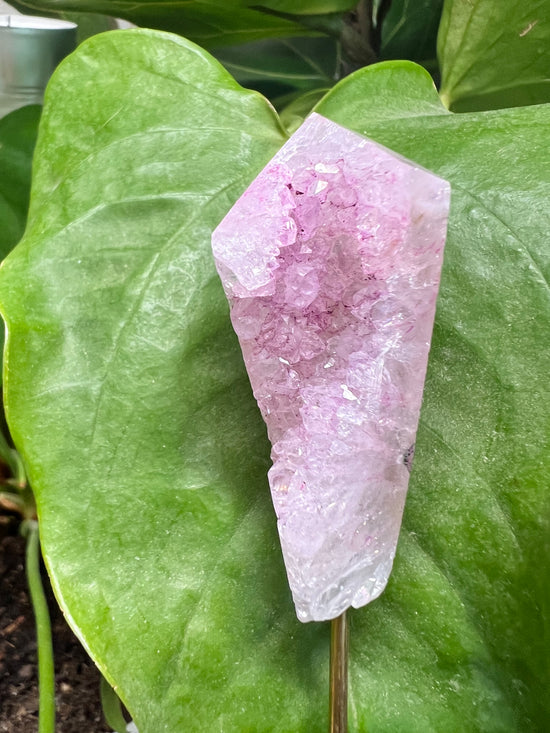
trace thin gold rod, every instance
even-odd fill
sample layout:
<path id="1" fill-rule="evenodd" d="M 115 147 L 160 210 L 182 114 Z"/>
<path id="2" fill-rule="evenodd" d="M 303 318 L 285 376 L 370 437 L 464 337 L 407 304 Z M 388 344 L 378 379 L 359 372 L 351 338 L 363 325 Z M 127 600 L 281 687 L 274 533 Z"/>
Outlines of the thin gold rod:
<path id="1" fill-rule="evenodd" d="M 329 701 L 330 733 L 347 733 L 348 729 L 347 717 L 348 701 L 348 671 L 349 635 L 347 618 L 345 610 L 340 616 L 332 620 L 331 625 L 330 666 L 330 690 Z"/>

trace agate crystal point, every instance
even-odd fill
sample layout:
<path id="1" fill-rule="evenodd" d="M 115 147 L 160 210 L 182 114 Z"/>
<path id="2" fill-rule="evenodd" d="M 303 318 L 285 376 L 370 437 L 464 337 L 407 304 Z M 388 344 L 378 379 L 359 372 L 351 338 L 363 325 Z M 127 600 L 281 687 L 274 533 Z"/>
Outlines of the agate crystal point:
<path id="1" fill-rule="evenodd" d="M 250 380 L 271 439 L 273 464 L 269 478 L 284 558 L 298 617 L 303 621 L 333 619 L 350 606 L 360 607 L 381 594 L 390 574 L 399 532 L 420 409 L 445 240 L 450 193 L 449 183 L 373 142 L 313 113 L 246 190 L 213 234 L 213 253 L 230 304 L 232 324 L 239 338 Z"/>

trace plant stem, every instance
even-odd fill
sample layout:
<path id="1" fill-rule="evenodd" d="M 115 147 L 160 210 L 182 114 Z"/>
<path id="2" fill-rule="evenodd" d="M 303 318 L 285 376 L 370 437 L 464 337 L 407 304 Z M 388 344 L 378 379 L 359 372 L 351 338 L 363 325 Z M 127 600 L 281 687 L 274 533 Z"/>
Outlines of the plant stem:
<path id="1" fill-rule="evenodd" d="M 33 520 L 28 520 L 23 524 L 27 539 L 26 550 L 26 571 L 32 605 L 35 617 L 37 637 L 39 694 L 39 733 L 55 733 L 55 682 L 51 625 L 48 608 L 40 574 L 40 547 L 37 522 Z"/>
<path id="2" fill-rule="evenodd" d="M 331 621 L 330 666 L 330 688 L 329 703 L 330 733 L 347 733 L 348 729 L 347 717 L 348 701 L 348 670 L 349 636 L 346 611 Z"/>
<path id="3" fill-rule="evenodd" d="M 373 24 L 372 11 L 372 0 L 360 0 L 355 9 L 343 15 L 344 24 L 340 38 L 344 60 L 343 67 L 343 75 L 345 76 L 362 67 L 375 63 L 378 59 L 372 43 Z"/>

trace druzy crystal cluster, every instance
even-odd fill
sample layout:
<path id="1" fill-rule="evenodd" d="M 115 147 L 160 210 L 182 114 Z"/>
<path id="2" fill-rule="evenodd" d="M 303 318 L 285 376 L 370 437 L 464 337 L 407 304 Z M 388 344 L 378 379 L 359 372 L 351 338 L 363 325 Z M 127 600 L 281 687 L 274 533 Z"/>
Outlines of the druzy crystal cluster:
<path id="1" fill-rule="evenodd" d="M 391 571 L 401 520 L 420 409 L 445 240 L 450 188 L 444 180 L 361 136 L 316 114 L 312 114 L 248 188 L 212 235 L 213 251 L 251 382 L 271 440 L 273 464 L 269 479 L 284 558 L 298 617 L 303 621 L 333 619 L 350 606 L 360 607 L 382 593 Z"/>

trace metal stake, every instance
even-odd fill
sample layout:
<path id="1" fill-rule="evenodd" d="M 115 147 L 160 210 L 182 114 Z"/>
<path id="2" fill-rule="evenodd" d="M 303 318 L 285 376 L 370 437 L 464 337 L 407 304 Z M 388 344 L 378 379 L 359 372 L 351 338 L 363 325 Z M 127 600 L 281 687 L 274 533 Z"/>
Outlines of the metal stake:
<path id="1" fill-rule="evenodd" d="M 331 625 L 330 666 L 330 690 L 329 701 L 330 733 L 347 733 L 348 729 L 347 717 L 348 699 L 348 661 L 349 645 L 348 640 L 349 636 L 346 612 L 344 611 L 340 616 L 332 620 Z"/>

